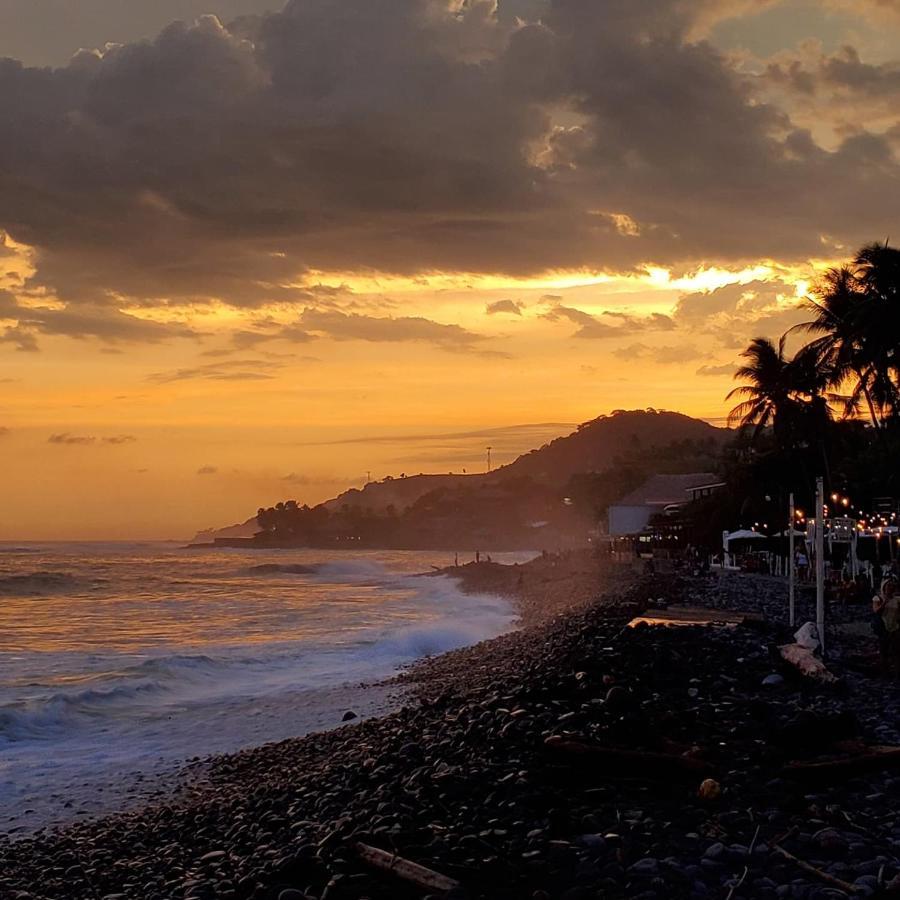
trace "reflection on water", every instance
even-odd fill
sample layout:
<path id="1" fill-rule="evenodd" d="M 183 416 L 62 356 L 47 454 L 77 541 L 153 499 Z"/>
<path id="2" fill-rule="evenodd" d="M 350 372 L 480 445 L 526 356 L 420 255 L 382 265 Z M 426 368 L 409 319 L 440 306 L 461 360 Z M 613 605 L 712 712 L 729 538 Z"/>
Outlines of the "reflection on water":
<path id="1" fill-rule="evenodd" d="M 0 545 L 0 817 L 24 798 L 31 802 L 89 785 L 92 778 L 174 763 L 182 759 L 288 737 L 339 720 L 343 685 L 380 678 L 417 658 L 493 636 L 511 628 L 514 614 L 504 600 L 463 595 L 451 578 L 419 578 L 416 574 L 452 562 L 451 555 L 430 552 L 218 551 L 184 551 L 166 544 Z"/>

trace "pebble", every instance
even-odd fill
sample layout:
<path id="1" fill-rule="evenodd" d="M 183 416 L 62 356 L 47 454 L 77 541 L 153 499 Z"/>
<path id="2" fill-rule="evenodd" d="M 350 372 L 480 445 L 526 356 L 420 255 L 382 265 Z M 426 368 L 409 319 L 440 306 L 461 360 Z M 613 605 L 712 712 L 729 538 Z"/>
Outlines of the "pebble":
<path id="1" fill-rule="evenodd" d="M 768 646 L 790 638 L 783 623 L 784 587 L 774 580 L 734 577 L 704 582 L 659 576 L 646 581 L 618 584 L 604 603 L 548 619 L 538 626 L 427 661 L 400 679 L 408 691 L 403 708 L 388 717 L 214 759 L 205 765 L 203 779 L 143 810 L 76 825 L 64 831 L 0 841 L 0 898 L 83 900 L 391 900 L 406 895 L 398 879 L 364 865 L 355 850 L 361 840 L 460 880 L 469 900 L 592 900 L 599 896 L 638 898 L 722 898 L 748 873 L 732 900 L 842 896 L 773 850 L 775 838 L 798 857 L 854 884 L 860 896 L 874 895 L 880 881 L 900 886 L 900 817 L 884 818 L 900 784 L 890 772 L 803 786 L 783 777 L 782 764 L 796 745 L 808 756 L 819 749 L 809 738 L 851 713 L 865 739 L 900 743 L 895 687 L 840 667 L 841 638 L 835 637 L 829 662 L 843 677 L 841 690 L 801 689 L 789 678 L 775 685 Z M 699 778 L 606 778 L 601 767 L 570 767 L 544 749 L 544 739 L 556 734 L 605 746 L 701 756 L 713 766 L 717 790 L 702 798 Z M 764 612 L 772 624 L 733 629 L 623 627 L 648 597 Z M 808 597 L 798 595 L 798 618 L 808 613 Z M 879 828 L 851 827 L 878 820 Z"/>

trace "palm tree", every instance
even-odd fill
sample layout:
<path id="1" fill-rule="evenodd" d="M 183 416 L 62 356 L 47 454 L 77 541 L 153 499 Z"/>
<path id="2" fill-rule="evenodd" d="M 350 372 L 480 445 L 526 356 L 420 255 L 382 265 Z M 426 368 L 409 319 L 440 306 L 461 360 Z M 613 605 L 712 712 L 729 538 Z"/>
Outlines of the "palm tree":
<path id="1" fill-rule="evenodd" d="M 813 320 L 800 327 L 820 335 L 803 350 L 817 360 L 816 366 L 827 373 L 827 384 L 836 389 L 849 384 L 850 393 L 843 398 L 845 415 L 856 414 L 864 400 L 874 429 L 880 434 L 886 426 L 887 420 L 900 412 L 900 258 L 900 252 L 883 244 L 872 244 L 861 248 L 851 265 L 829 270 L 807 302 L 814 314 Z"/>
<path id="2" fill-rule="evenodd" d="M 863 354 L 867 367 L 866 371 L 873 400 L 881 415 L 881 426 L 885 426 L 888 419 L 896 417 L 900 411 L 900 318 L 900 251 L 885 244 L 872 243 L 861 249 L 854 260 L 855 276 L 864 300 L 859 326 Z"/>
<path id="3" fill-rule="evenodd" d="M 747 398 L 731 409 L 728 418 L 728 425 L 739 424 L 741 429 L 753 429 L 752 438 L 755 442 L 767 427 L 772 427 L 780 444 L 787 433 L 790 421 L 794 418 L 796 402 L 792 398 L 795 388 L 791 366 L 784 353 L 785 339 L 783 335 L 777 347 L 767 338 L 755 338 L 741 355 L 748 362 L 736 370 L 734 378 L 749 382 L 730 391 L 726 398 L 741 397 Z"/>

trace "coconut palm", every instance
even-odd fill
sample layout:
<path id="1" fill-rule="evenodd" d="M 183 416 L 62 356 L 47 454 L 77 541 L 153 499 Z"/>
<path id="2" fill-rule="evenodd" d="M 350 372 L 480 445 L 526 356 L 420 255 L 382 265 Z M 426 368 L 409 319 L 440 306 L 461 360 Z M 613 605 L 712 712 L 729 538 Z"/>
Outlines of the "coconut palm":
<path id="1" fill-rule="evenodd" d="M 808 297 L 806 303 L 814 315 L 813 320 L 798 327 L 821 336 L 808 343 L 801 351 L 823 375 L 829 387 L 839 388 L 849 384 L 850 394 L 839 398 L 843 401 L 845 415 L 857 414 L 864 398 L 874 427 L 879 428 L 881 421 L 872 392 L 872 380 L 869 363 L 865 357 L 862 325 L 866 302 L 855 273 L 849 266 L 829 269 L 822 278 L 813 294 Z"/>
<path id="2" fill-rule="evenodd" d="M 777 347 L 767 338 L 755 338 L 741 355 L 747 362 L 736 370 L 734 378 L 749 382 L 733 389 L 725 398 L 742 397 L 746 398 L 730 411 L 728 421 L 730 427 L 737 423 L 741 429 L 752 429 L 752 438 L 755 442 L 766 428 L 772 427 L 780 444 L 790 429 L 790 423 L 796 413 L 796 402 L 792 396 L 795 390 L 794 374 L 789 361 L 785 356 L 785 337 L 781 337 Z"/>
<path id="3" fill-rule="evenodd" d="M 855 276 L 864 300 L 858 322 L 862 352 L 866 366 L 865 373 L 875 406 L 879 409 L 882 426 L 900 413 L 900 251 L 885 244 L 874 243 L 862 248 L 854 260 Z"/>
<path id="4" fill-rule="evenodd" d="M 815 317 L 801 328 L 820 335 L 803 350 L 817 359 L 817 366 L 826 374 L 829 387 L 850 389 L 843 398 L 845 415 L 856 414 L 864 402 L 874 428 L 880 433 L 886 426 L 888 420 L 900 413 L 900 264 L 900 252 L 883 244 L 870 244 L 860 250 L 851 265 L 829 270 L 807 302 Z"/>

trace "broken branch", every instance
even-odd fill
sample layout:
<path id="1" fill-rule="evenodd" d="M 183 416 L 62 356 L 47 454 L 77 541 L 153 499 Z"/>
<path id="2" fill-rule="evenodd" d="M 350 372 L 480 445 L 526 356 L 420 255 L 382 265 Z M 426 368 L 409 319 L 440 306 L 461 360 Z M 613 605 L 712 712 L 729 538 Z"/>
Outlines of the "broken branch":
<path id="1" fill-rule="evenodd" d="M 406 859 L 360 842 L 356 844 L 356 850 L 362 860 L 378 870 L 392 874 L 401 879 L 409 882 L 426 891 L 448 892 L 460 888 L 460 883 L 446 876 Z"/>

